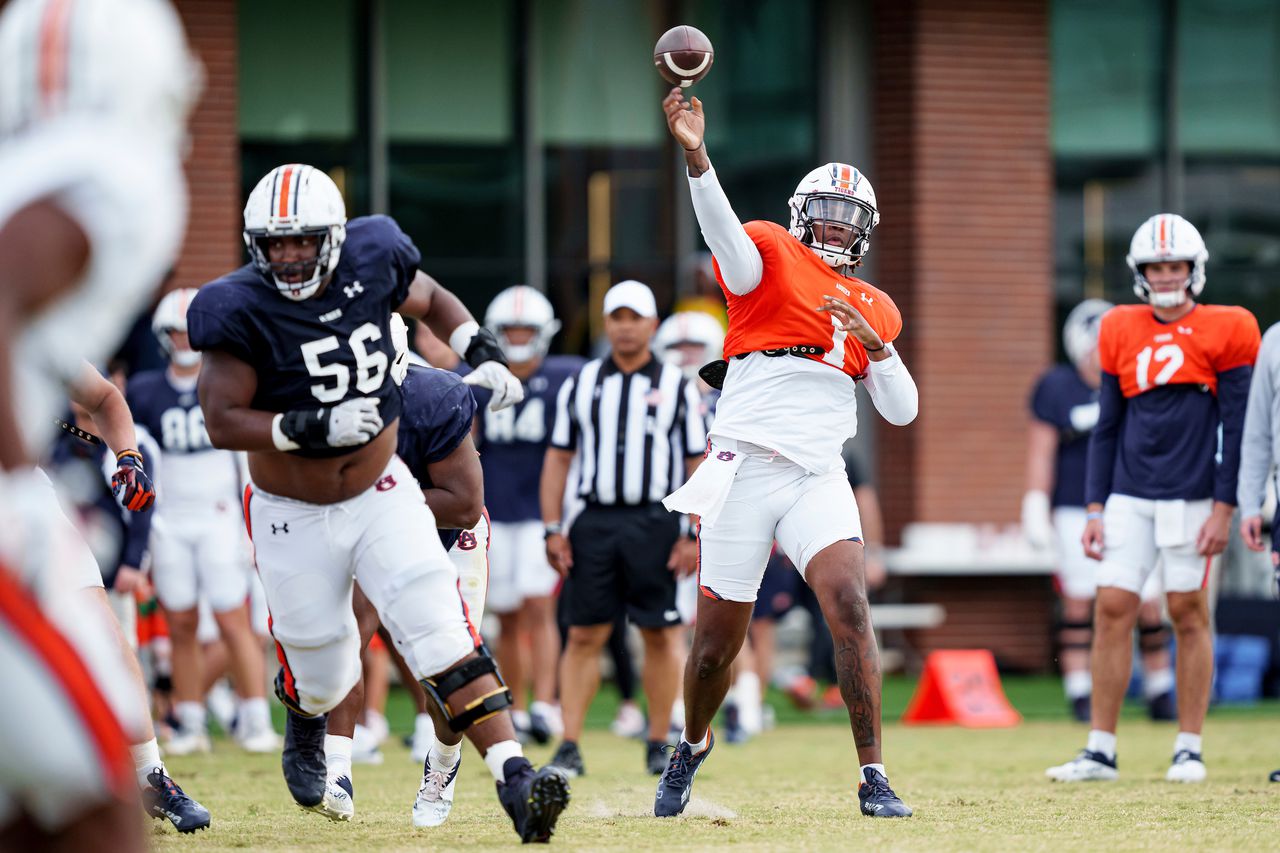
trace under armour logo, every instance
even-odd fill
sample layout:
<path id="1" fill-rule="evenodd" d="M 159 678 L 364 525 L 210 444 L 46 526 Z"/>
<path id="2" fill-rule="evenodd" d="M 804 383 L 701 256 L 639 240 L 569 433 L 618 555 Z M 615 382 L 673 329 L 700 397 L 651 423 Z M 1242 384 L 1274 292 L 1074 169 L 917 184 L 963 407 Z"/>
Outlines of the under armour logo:
<path id="1" fill-rule="evenodd" d="M 357 279 L 352 285 L 343 287 L 343 290 L 348 299 L 353 298 L 364 291 L 362 284 Z"/>
<path id="2" fill-rule="evenodd" d="M 273 522 L 271 525 L 273 535 L 280 533 L 287 534 L 289 531 L 287 522 L 277 525 Z"/>
<path id="3" fill-rule="evenodd" d="M 1177 330 L 1179 334 L 1187 335 L 1191 335 L 1193 333 L 1193 329 L 1189 327 L 1179 326 L 1178 325 Z"/>
<path id="4" fill-rule="evenodd" d="M 726 450 L 718 452 L 717 459 L 721 461 L 731 461 L 737 456 L 734 452 Z"/>
<path id="5" fill-rule="evenodd" d="M 375 482 L 375 489 L 380 492 L 388 491 L 396 486 L 396 482 L 393 475 L 387 475 Z"/>
<path id="6" fill-rule="evenodd" d="M 868 304 L 872 304 L 875 300 L 866 293 L 864 291 L 861 295 L 861 299 Z"/>
<path id="7" fill-rule="evenodd" d="M 474 550 L 477 546 L 477 539 L 473 533 L 469 531 L 463 531 L 460 535 L 456 546 L 461 550 L 467 551 Z"/>

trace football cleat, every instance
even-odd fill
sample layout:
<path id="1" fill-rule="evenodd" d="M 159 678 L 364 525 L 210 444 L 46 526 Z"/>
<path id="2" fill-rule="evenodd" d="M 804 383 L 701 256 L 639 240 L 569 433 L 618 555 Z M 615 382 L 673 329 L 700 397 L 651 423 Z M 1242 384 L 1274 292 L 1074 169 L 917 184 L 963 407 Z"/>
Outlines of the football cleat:
<path id="1" fill-rule="evenodd" d="M 278 733 L 268 725 L 253 730 L 247 725 L 236 726 L 234 740 L 241 749 L 247 752 L 263 754 L 278 752 L 281 748 L 281 739 Z"/>
<path id="2" fill-rule="evenodd" d="M 1091 721 L 1091 697 L 1089 695 L 1077 697 L 1070 702 L 1070 707 L 1073 718 L 1078 722 L 1087 723 Z"/>
<path id="3" fill-rule="evenodd" d="M 726 742 L 733 744 L 745 743 L 750 738 L 741 723 L 740 710 L 736 702 L 726 702 L 722 708 L 722 717 Z"/>
<path id="4" fill-rule="evenodd" d="M 424 775 L 412 809 L 413 826 L 422 828 L 439 826 L 443 824 L 450 814 L 454 799 L 455 784 L 461 761 L 461 753 L 451 771 L 431 767 L 429 755 L 424 764 Z"/>
<path id="5" fill-rule="evenodd" d="M 1180 750 L 1175 753 L 1171 766 L 1166 774 L 1166 780 L 1171 782 L 1190 783 L 1198 783 L 1205 780 L 1207 772 L 1200 753 L 1187 750 Z"/>
<path id="6" fill-rule="evenodd" d="M 358 764 L 381 765 L 384 761 L 384 756 L 380 749 L 379 742 L 374 732 L 361 724 L 357 724 L 353 734 L 352 762 Z"/>
<path id="7" fill-rule="evenodd" d="M 1108 758 L 1105 754 L 1085 749 L 1073 760 L 1064 764 L 1046 769 L 1046 776 L 1053 781 L 1064 782 L 1103 781 L 1114 781 L 1118 779 L 1117 759 Z"/>
<path id="8" fill-rule="evenodd" d="M 1275 782 L 1280 782 L 1280 769 L 1272 772 L 1269 776 L 1269 781 L 1274 783 Z"/>
<path id="9" fill-rule="evenodd" d="M 866 772 L 867 778 L 859 784 L 858 795 L 861 813 L 866 816 L 887 818 L 912 816 L 913 812 L 895 793 L 889 785 L 886 777 L 877 770 L 868 768 Z"/>
<path id="10" fill-rule="evenodd" d="M 617 736 L 627 738 L 641 738 L 645 733 L 647 725 L 644 715 L 633 702 L 624 702 L 619 708 L 610 726 L 611 732 Z"/>
<path id="11" fill-rule="evenodd" d="M 304 717 L 287 708 L 286 724 L 282 756 L 282 767 L 285 780 L 291 795 L 300 806 L 310 809 L 320 806 L 325 796 L 327 775 L 324 745 L 327 715 Z"/>
<path id="12" fill-rule="evenodd" d="M 661 776 L 655 796 L 654 815 L 660 817 L 673 817 L 679 815 L 687 805 L 690 799 L 693 781 L 697 771 L 710 753 L 715 741 L 714 737 L 708 730 L 708 743 L 706 748 L 695 753 L 691 745 L 682 739 L 672 750 L 668 764 Z"/>
<path id="13" fill-rule="evenodd" d="M 354 792 L 352 780 L 347 776 L 327 778 L 325 791 L 322 802 L 312 810 L 334 821 L 350 821 L 355 814 L 354 801 Z"/>
<path id="14" fill-rule="evenodd" d="M 557 767 L 564 772 L 566 776 L 571 778 L 585 775 L 585 768 L 580 751 L 576 743 L 571 741 L 563 741 L 549 762 L 547 766 Z"/>
<path id="15" fill-rule="evenodd" d="M 164 746 L 166 756 L 185 756 L 200 753 L 209 753 L 211 749 L 211 741 L 207 733 L 188 731 L 180 727 L 174 731 L 172 735 L 166 742 Z"/>
<path id="16" fill-rule="evenodd" d="M 554 832 L 557 820 L 570 801 L 569 779 L 560 768 L 549 765 L 535 771 L 525 758 L 509 758 L 504 766 L 504 775 L 507 781 L 496 785 L 500 802 L 513 821 L 513 825 L 523 843 L 546 843 Z"/>
<path id="17" fill-rule="evenodd" d="M 199 803 L 186 794 L 169 776 L 158 768 L 147 774 L 148 786 L 142 790 L 143 804 L 148 814 L 154 819 L 167 819 L 181 833 L 191 833 L 210 826 L 211 818 L 209 811 Z"/>
<path id="18" fill-rule="evenodd" d="M 545 745 L 550 742 L 552 735 L 552 730 L 547 720 L 540 714 L 530 712 L 528 715 L 528 725 L 526 731 L 528 735 L 533 741 L 539 745 Z"/>
<path id="19" fill-rule="evenodd" d="M 666 752 L 667 744 L 660 741 L 646 741 L 646 768 L 650 775 L 660 776 L 665 770 L 668 763 Z"/>
<path id="20" fill-rule="evenodd" d="M 1170 690 L 1148 700 L 1147 705 L 1149 718 L 1154 721 L 1161 722 L 1169 722 L 1178 720 L 1174 690 Z"/>

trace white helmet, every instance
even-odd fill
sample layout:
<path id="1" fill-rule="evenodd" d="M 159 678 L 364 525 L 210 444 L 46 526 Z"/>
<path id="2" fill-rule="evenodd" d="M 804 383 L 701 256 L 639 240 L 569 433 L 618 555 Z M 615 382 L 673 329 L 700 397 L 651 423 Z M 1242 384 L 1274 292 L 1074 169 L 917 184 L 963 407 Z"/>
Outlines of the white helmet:
<path id="1" fill-rule="evenodd" d="M 549 350 L 551 340 L 562 326 L 555 317 L 552 305 L 540 291 L 527 285 L 516 285 L 502 291 L 490 302 L 485 315 L 485 326 L 494 333 L 504 354 L 510 363 L 523 363 L 543 358 Z M 523 327 L 534 328 L 535 332 L 531 340 L 524 344 L 514 344 L 508 338 L 505 330 L 510 327 Z"/>
<path id="2" fill-rule="evenodd" d="M 1063 330 L 1063 343 L 1068 356 L 1075 365 L 1080 366 L 1097 346 L 1098 335 L 1102 316 L 1113 307 L 1112 303 L 1102 299 L 1093 298 L 1085 300 L 1072 309 L 1065 322 Z"/>
<path id="3" fill-rule="evenodd" d="M 191 367 L 200 362 L 200 352 L 191 349 L 179 350 L 175 348 L 169 332 L 187 332 L 187 309 L 198 291 L 193 288 L 179 288 L 171 291 L 162 298 L 153 314 L 152 323 L 152 330 L 166 354 L 176 365 L 183 367 Z"/>
<path id="4" fill-rule="evenodd" d="M 244 239 L 254 266 L 265 276 L 271 277 L 281 295 L 299 302 L 313 296 L 337 266 L 345 236 L 345 204 L 336 184 L 322 171 L 304 164 L 287 164 L 276 168 L 261 179 L 250 195 L 244 211 Z M 314 261 L 272 264 L 267 255 L 267 239 L 280 236 L 311 236 L 317 239 L 317 255 Z M 301 282 L 291 283 L 281 279 L 280 274 L 300 271 L 305 277 L 308 267 L 312 273 Z"/>
<path id="5" fill-rule="evenodd" d="M 869 236 L 880 220 L 874 191 L 868 179 L 854 167 L 839 163 L 829 163 L 811 171 L 800 182 L 788 203 L 790 210 L 790 233 L 808 246 L 827 264 L 837 270 L 846 267 L 856 267 L 869 247 Z M 852 229 L 854 235 L 847 246 L 822 241 L 825 221 Z"/>
<path id="6" fill-rule="evenodd" d="M 1188 293 L 1194 298 L 1200 296 L 1205 283 L 1205 264 L 1209 256 L 1203 239 L 1196 227 L 1179 215 L 1164 213 L 1151 217 L 1139 227 L 1132 238 L 1130 250 L 1126 260 L 1134 276 L 1134 292 L 1142 300 L 1156 307 L 1175 307 L 1184 303 Z M 1191 265 L 1191 272 L 1183 288 L 1175 292 L 1158 293 L 1153 291 L 1143 272 L 1143 267 L 1148 263 L 1187 260 Z"/>
<path id="7" fill-rule="evenodd" d="M 719 321 L 710 314 L 700 311 L 686 311 L 673 314 L 660 325 L 654 337 L 653 346 L 654 354 L 663 361 L 681 368 L 689 379 L 697 377 L 699 368 L 705 363 L 722 357 L 724 330 Z M 684 354 L 676 350 L 677 346 L 686 344 L 698 345 L 704 348 L 703 354 L 686 362 Z"/>
<path id="8" fill-rule="evenodd" d="M 186 120 L 202 86 L 202 68 L 189 50 L 180 19 L 167 0 L 12 0 L 0 15 L 0 138 L 11 136 L 30 127 L 65 115 L 92 114 L 119 122 L 176 147 L 186 142 Z"/>

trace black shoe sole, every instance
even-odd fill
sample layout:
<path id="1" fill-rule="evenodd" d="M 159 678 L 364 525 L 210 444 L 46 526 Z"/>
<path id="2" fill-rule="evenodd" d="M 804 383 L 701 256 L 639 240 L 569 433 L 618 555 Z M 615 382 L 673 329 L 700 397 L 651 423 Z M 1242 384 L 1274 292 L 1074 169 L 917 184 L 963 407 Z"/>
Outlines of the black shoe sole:
<path id="1" fill-rule="evenodd" d="M 890 814 L 873 812 L 869 812 L 860 809 L 862 814 L 867 817 L 891 819 L 892 818 L 904 818 L 911 817 L 913 813 L 909 811 L 907 814 Z"/>
<path id="2" fill-rule="evenodd" d="M 535 777 L 531 785 L 527 801 L 528 813 L 521 835 L 522 843 L 547 843 L 553 834 L 559 817 L 571 801 L 568 779 L 556 769 L 543 767 Z"/>
<path id="3" fill-rule="evenodd" d="M 192 834 L 201 830 L 208 829 L 211 824 L 211 819 L 200 824 L 187 827 L 181 827 L 173 823 L 171 819 L 166 815 L 162 813 L 158 814 L 152 813 L 148 810 L 148 815 L 155 820 L 167 821 L 177 831 L 181 834 Z"/>

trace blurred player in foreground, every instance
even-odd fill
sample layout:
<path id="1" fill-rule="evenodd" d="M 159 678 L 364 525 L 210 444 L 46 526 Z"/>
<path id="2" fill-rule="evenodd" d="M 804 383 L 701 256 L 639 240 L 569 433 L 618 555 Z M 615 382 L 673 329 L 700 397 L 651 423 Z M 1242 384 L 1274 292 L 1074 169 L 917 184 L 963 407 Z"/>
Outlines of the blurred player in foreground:
<path id="1" fill-rule="evenodd" d="M 1082 543 L 1088 555 L 1099 562 L 1092 661 L 1093 690 L 1091 727 L 1086 748 L 1072 761 L 1046 770 L 1050 779 L 1066 782 L 1117 779 L 1116 728 L 1131 669 L 1132 635 L 1140 604 L 1139 592 L 1159 559 L 1177 642 L 1178 731 L 1166 780 L 1197 783 L 1206 777 L 1200 737 L 1210 695 L 1213 655 L 1207 587 L 1214 557 L 1225 549 L 1236 496 L 1241 437 L 1251 372 L 1260 341 L 1256 319 L 1242 307 L 1198 305 L 1208 253 L 1197 229 L 1179 215 L 1157 214 L 1138 227 L 1128 257 L 1137 296 L 1146 304 L 1116 307 L 1102 318 L 1098 342 L 1102 375 L 1099 418 L 1090 441 L 1086 495 L 1088 513 Z"/>
<path id="2" fill-rule="evenodd" d="M 160 0 L 12 0 L 0 16 L 0 265 L 0 460 L 4 473 L 0 535 L 0 664 L 11 692 L 0 731 L 0 848 L 62 843 L 74 849 L 134 850 L 143 846 L 124 746 L 131 740 L 136 777 L 150 812 L 187 832 L 209 825 L 208 813 L 180 792 L 163 770 L 136 661 L 109 609 L 97 567 L 78 532 L 66 521 L 48 479 L 32 463 L 47 450 L 69 389 L 87 407 L 118 458 L 117 491 L 127 507 L 140 508 L 152 493 L 136 453 L 131 420 L 116 390 L 85 362 L 105 363 L 176 258 L 186 221 L 186 193 L 181 161 L 187 115 L 199 90 L 199 73 L 174 10 Z"/>
<path id="3" fill-rule="evenodd" d="M 506 709 L 512 701 L 472 623 L 458 588 L 458 573 L 432 529 L 437 526 L 413 473 L 396 454 L 402 398 L 388 371 L 397 354 L 389 335 L 392 311 L 423 319 L 475 368 L 465 381 L 493 390 L 494 409 L 517 403 L 522 393 L 491 333 L 480 328 L 460 301 L 419 269 L 420 253 L 394 220 L 380 215 L 347 220 L 342 195 L 328 175 L 307 165 L 290 164 L 273 169 L 254 187 L 245 210 L 245 240 L 252 262 L 202 288 L 188 310 L 189 343 L 205 353 L 199 387 L 201 407 L 214 446 L 247 451 L 252 485 L 245 493 L 245 512 L 282 665 L 275 688 L 288 713 L 282 765 L 290 793 L 303 808 L 322 810 L 326 792 L 325 715 L 345 698 L 360 678 L 360 634 L 351 604 L 356 580 L 450 729 L 470 736 L 496 780 L 499 797 L 523 841 L 548 840 L 569 797 L 566 777 L 552 768 L 535 771 L 524 757 Z"/>
<path id="4" fill-rule="evenodd" d="M 1093 627 L 1096 563 L 1087 556 L 1079 544 L 1086 524 L 1085 487 L 1089 438 L 1098 419 L 1101 372 L 1098 359 L 1097 336 L 1103 314 L 1113 306 L 1102 299 L 1087 299 L 1073 309 L 1064 324 L 1063 338 L 1071 364 L 1052 367 L 1038 381 L 1032 394 L 1027 467 L 1028 488 L 1022 504 L 1022 528 L 1029 542 L 1039 549 L 1053 548 L 1057 562 L 1056 581 L 1062 608 L 1058 637 L 1065 694 L 1073 715 L 1079 722 L 1089 722 L 1092 686 L 1089 658 Z M 1161 589 L 1157 572 L 1144 583 L 1138 620 L 1140 649 L 1143 655 L 1143 684 L 1150 716 L 1156 720 L 1174 720 L 1174 680 L 1159 598 Z"/>
<path id="5" fill-rule="evenodd" d="M 667 508 L 701 516 L 698 614 L 685 677 L 686 729 L 660 782 L 654 804 L 657 816 L 679 815 L 688 802 L 694 775 L 712 748 L 711 721 L 729 686 L 730 666 L 745 638 L 765 565 L 775 537 L 815 593 L 834 637 L 837 678 L 848 709 L 860 766 L 858 794 L 863 815 L 884 817 L 909 816 L 912 812 L 890 788 L 883 765 L 880 732 L 880 665 L 865 588 L 863 547 L 858 512 L 841 457 L 842 443 L 856 432 L 856 383 L 865 382 L 877 409 L 891 424 L 904 425 L 915 419 L 919 403 L 915 383 L 891 343 L 901 330 L 901 316 L 888 295 L 851 275 L 865 253 L 878 217 L 870 181 L 849 165 L 830 163 L 807 174 L 790 200 L 791 228 L 762 221 L 740 224 L 713 171 L 703 140 L 705 121 L 700 101 L 685 102 L 677 87 L 662 102 L 671 134 L 684 149 L 694 209 L 727 297 L 729 321 L 720 373 L 703 372 L 724 385 L 705 461 L 685 486 L 665 500 Z"/>

